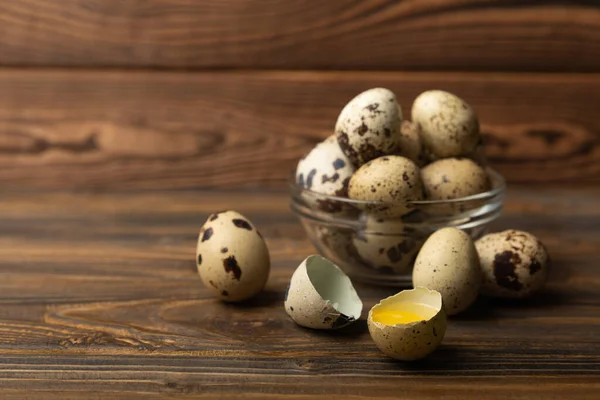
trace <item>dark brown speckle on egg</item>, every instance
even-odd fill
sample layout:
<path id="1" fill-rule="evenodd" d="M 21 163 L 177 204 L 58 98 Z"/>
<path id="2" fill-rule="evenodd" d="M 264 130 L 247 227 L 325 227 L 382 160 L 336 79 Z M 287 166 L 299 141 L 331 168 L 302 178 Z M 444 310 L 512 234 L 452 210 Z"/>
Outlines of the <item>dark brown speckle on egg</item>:
<path id="1" fill-rule="evenodd" d="M 361 136 L 362 136 L 367 133 L 368 129 L 367 125 L 363 122 L 357 129 L 356 127 L 356 132 Z"/>
<path id="2" fill-rule="evenodd" d="M 494 266 L 494 275 L 499 286 L 506 288 L 506 289 L 518 291 L 523 287 L 516 273 L 516 265 L 520 260 L 517 254 L 510 251 L 505 251 L 495 255 L 493 266 Z"/>
<path id="3" fill-rule="evenodd" d="M 335 170 L 338 170 L 345 167 L 346 164 L 344 160 L 338 158 L 333 162 L 333 166 Z"/>
<path id="4" fill-rule="evenodd" d="M 541 265 L 537 260 L 533 260 L 530 265 L 529 268 L 529 272 L 531 276 L 540 270 L 541 270 Z"/>
<path id="5" fill-rule="evenodd" d="M 235 279 L 239 281 L 241 277 L 242 273 L 242 272 L 239 266 L 235 257 L 236 256 L 231 256 L 223 260 L 223 262 L 224 268 L 227 273 L 232 272 Z"/>
<path id="6" fill-rule="evenodd" d="M 233 224 L 237 227 L 240 228 L 252 231 L 252 227 L 249 222 L 243 219 L 232 219 Z"/>
<path id="7" fill-rule="evenodd" d="M 306 188 L 310 190 L 312 188 L 314 176 L 316 175 L 317 171 L 316 169 L 312 169 L 309 173 L 306 179 Z"/>
<path id="8" fill-rule="evenodd" d="M 212 226 L 204 231 L 202 235 L 201 242 L 204 242 L 210 239 L 212 236 L 214 232 Z"/>
<path id="9" fill-rule="evenodd" d="M 365 107 L 365 109 L 369 110 L 369 111 L 373 112 L 378 109 L 379 105 L 379 103 L 374 103 Z"/>
<path id="10" fill-rule="evenodd" d="M 301 172 L 297 177 L 297 182 L 298 186 L 302 187 L 303 189 L 305 186 L 304 176 Z"/>

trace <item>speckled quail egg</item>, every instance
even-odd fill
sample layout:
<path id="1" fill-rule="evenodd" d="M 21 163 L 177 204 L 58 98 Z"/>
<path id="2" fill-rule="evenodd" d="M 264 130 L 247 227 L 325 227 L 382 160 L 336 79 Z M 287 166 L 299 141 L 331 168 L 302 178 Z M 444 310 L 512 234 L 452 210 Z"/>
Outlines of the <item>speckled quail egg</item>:
<path id="1" fill-rule="evenodd" d="M 427 161 L 423 152 L 422 151 L 422 143 L 420 135 L 420 128 L 418 124 L 404 119 L 401 124 L 400 142 L 399 149 L 394 155 L 399 155 L 407 158 L 414 162 L 419 166 L 425 165 Z"/>
<path id="2" fill-rule="evenodd" d="M 476 249 L 470 236 L 461 230 L 451 227 L 447 227 L 434 232 L 424 243 L 416 258 L 413 270 L 413 286 L 423 286 L 441 293 L 446 313 L 451 316 L 466 310 L 476 299 L 482 282 L 482 274 Z"/>
<path id="3" fill-rule="evenodd" d="M 469 196 L 488 191 L 491 187 L 490 179 L 484 169 L 468 158 L 446 158 L 432 163 L 421 169 L 421 176 L 427 199 L 436 200 L 454 199 Z"/>
<path id="4" fill-rule="evenodd" d="M 287 313 L 295 323 L 301 326 L 314 329 L 334 329 L 341 328 L 359 319 L 362 312 L 363 305 L 354 288 L 349 278 L 343 273 L 341 269 L 324 257 L 317 255 L 311 255 L 303 261 L 295 271 L 292 277 L 286 294 L 284 306 Z"/>
<path id="5" fill-rule="evenodd" d="M 337 120 L 335 128 L 336 136 L 342 150 L 354 165 L 358 167 L 371 160 L 381 156 L 394 153 L 399 147 L 401 138 L 400 129 L 402 114 L 394 93 L 384 88 L 374 88 L 361 93 L 351 100 L 342 110 Z"/>
<path id="6" fill-rule="evenodd" d="M 440 90 L 430 90 L 419 95 L 415 100 L 412 107 L 412 121 L 420 125 L 423 145 L 433 156 L 441 158 L 470 155 L 476 148 L 480 140 L 479 124 L 475 112 L 465 101 L 451 93 Z"/>
<path id="7" fill-rule="evenodd" d="M 365 229 L 356 231 L 352 243 L 359 257 L 370 267 L 384 272 L 397 273 L 409 273 L 416 255 L 422 243 L 413 232 L 408 232 L 405 228 L 404 223 L 398 219 L 386 219 L 367 216 L 365 222 Z"/>
<path id="8" fill-rule="evenodd" d="M 481 290 L 481 294 L 494 297 L 511 298 L 523 298 L 533 294 L 542 288 L 547 278 L 549 270 L 549 257 L 543 244 L 532 234 L 516 230 L 507 230 L 503 232 L 488 234 L 476 241 L 475 245 L 478 252 L 484 278 Z"/>
<path id="9" fill-rule="evenodd" d="M 370 310 L 368 317 L 368 326 L 370 334 L 379 349 L 387 355 L 398 360 L 407 361 L 417 360 L 425 357 L 434 351 L 441 343 L 445 334 L 447 319 L 443 306 L 442 297 L 439 292 L 420 287 L 410 290 L 405 290 L 381 301 Z"/>
<path id="10" fill-rule="evenodd" d="M 427 200 L 445 200 L 462 198 L 485 192 L 491 189 L 491 182 L 485 170 L 468 158 L 449 158 L 436 161 L 421 169 L 421 176 Z M 469 202 L 466 201 L 435 205 L 435 210 L 439 212 L 461 212 L 470 207 L 475 205 L 473 201 Z"/>
<path id="11" fill-rule="evenodd" d="M 341 150 L 334 134 L 329 137 L 316 145 L 304 158 L 299 161 L 296 171 L 296 179 L 298 186 L 320 194 L 341 197 L 346 197 L 348 184 L 351 176 L 355 170 L 351 163 Z M 303 197 L 311 206 L 326 212 L 333 213 L 339 213 L 347 210 L 342 203 L 322 197 L 309 195 L 305 193 Z"/>
<path id="12" fill-rule="evenodd" d="M 368 162 L 358 169 L 350 179 L 348 190 L 348 195 L 350 199 L 372 202 L 384 202 L 384 204 L 357 203 L 356 205 L 376 217 L 399 217 L 413 210 L 409 202 L 423 199 L 423 189 L 418 166 L 412 161 L 402 156 L 384 156 Z"/>
<path id="13" fill-rule="evenodd" d="M 200 231 L 196 251 L 196 261 L 199 274 L 204 284 L 222 300 L 232 302 L 243 301 L 259 293 L 264 287 L 268 278 L 270 267 L 270 258 L 266 244 L 259 232 L 249 219 L 236 211 L 225 211 L 210 215 Z"/>

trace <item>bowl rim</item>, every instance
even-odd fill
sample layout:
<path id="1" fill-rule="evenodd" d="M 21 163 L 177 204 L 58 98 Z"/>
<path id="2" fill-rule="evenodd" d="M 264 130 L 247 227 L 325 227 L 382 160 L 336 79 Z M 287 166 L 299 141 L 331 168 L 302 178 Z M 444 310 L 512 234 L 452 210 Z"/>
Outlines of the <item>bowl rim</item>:
<path id="1" fill-rule="evenodd" d="M 487 191 L 468 196 L 453 199 L 435 200 L 418 200 L 403 202 L 378 201 L 374 200 L 368 201 L 351 199 L 347 197 L 328 195 L 298 186 L 295 173 L 292 173 L 288 179 L 288 186 L 292 194 L 292 198 L 308 196 L 315 198 L 353 205 L 388 206 L 404 204 L 417 207 L 422 206 L 442 205 L 488 199 L 493 198 L 504 193 L 506 189 L 506 180 L 500 173 L 490 167 L 483 167 L 490 178 L 493 188 Z"/>

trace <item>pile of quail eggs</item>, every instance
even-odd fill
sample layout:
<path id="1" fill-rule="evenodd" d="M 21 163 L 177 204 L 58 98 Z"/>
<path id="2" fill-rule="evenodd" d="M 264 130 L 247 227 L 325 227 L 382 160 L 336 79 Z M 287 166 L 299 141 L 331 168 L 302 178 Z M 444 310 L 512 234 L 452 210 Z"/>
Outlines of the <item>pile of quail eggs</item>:
<path id="1" fill-rule="evenodd" d="M 386 89 L 377 88 L 361 93 L 343 108 L 336 125 L 336 133 L 319 144 L 298 164 L 296 176 L 298 185 L 315 192 L 354 199 L 385 201 L 387 206 L 365 204 L 365 211 L 376 223 L 385 225 L 387 218 L 395 218 L 408 212 L 407 201 L 423 199 L 450 199 L 463 197 L 489 190 L 490 184 L 485 170 L 476 163 L 479 138 L 479 126 L 476 115 L 468 104 L 453 94 L 437 90 L 426 92 L 417 97 L 412 108 L 412 122 L 402 121 L 402 114 L 394 94 Z M 429 236 L 416 255 L 412 276 L 414 289 L 402 291 L 379 302 L 368 312 L 367 323 L 370 334 L 378 348 L 394 359 L 409 361 L 425 357 L 441 345 L 446 329 L 447 317 L 463 312 L 471 306 L 479 295 L 504 298 L 521 298 L 531 296 L 542 287 L 548 274 L 548 255 L 542 243 L 532 234 L 515 230 L 489 234 L 473 242 L 471 236 L 459 229 L 448 227 L 438 230 Z M 201 229 L 196 250 L 196 262 L 201 279 L 207 288 L 223 301 L 238 302 L 251 298 L 264 288 L 269 275 L 270 259 L 266 244 L 256 227 L 248 218 L 234 211 L 225 211 L 211 215 Z M 297 325 L 314 329 L 335 329 L 342 328 L 360 319 L 364 306 L 349 277 L 334 263 L 319 255 L 311 255 L 300 264 L 292 275 L 285 297 L 285 311 Z M 328 212 L 344 212 L 336 203 L 314 204 Z"/>
<path id="2" fill-rule="evenodd" d="M 426 91 L 416 98 L 412 107 L 412 121 L 403 120 L 402 111 L 393 92 L 384 88 L 374 88 L 359 94 L 344 107 L 337 120 L 334 134 L 315 146 L 298 164 L 296 170 L 296 180 L 299 187 L 320 194 L 364 201 L 364 211 L 375 217 L 397 218 L 410 212 L 409 202 L 423 200 L 446 200 L 460 198 L 487 191 L 491 188 L 490 180 L 485 171 L 477 162 L 482 160 L 479 152 L 480 136 L 478 119 L 472 108 L 462 99 L 450 93 L 439 90 Z M 331 201 L 316 200 L 313 206 L 323 211 L 333 213 L 345 211 Z M 394 204 L 377 204 L 379 202 Z"/>
<path id="3" fill-rule="evenodd" d="M 321 245 L 342 259 L 386 273 L 404 275 L 410 273 L 414 259 L 427 233 L 406 234 L 404 221 L 415 208 L 415 202 L 426 200 L 440 201 L 425 208 L 429 215 L 454 217 L 476 203 L 457 200 L 488 191 L 492 188 L 491 180 L 484 167 L 478 118 L 471 106 L 455 95 L 441 90 L 430 90 L 421 94 L 414 100 L 411 111 L 412 121 L 403 118 L 402 109 L 392 91 L 384 88 L 374 88 L 358 94 L 343 108 L 336 121 L 334 134 L 319 143 L 298 162 L 295 173 L 297 187 L 301 189 L 303 202 L 312 209 L 337 217 L 349 216 L 360 210 L 364 230 L 354 231 L 322 226 L 316 228 L 315 236 Z M 335 201 L 341 197 L 352 201 Z"/>

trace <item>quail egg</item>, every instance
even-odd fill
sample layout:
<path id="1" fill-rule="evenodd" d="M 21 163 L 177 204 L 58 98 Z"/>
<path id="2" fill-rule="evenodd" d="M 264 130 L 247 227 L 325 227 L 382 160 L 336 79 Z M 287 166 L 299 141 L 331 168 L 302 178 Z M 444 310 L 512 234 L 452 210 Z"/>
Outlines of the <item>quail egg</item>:
<path id="1" fill-rule="evenodd" d="M 397 273 L 405 273 L 410 272 L 414 259 L 422 243 L 418 239 L 414 232 L 407 232 L 404 223 L 398 219 L 386 219 L 367 216 L 364 230 L 358 230 L 354 236 L 352 243 L 359 257 L 370 267 L 384 272 Z"/>
<path id="2" fill-rule="evenodd" d="M 485 192 L 491 189 L 491 182 L 485 170 L 468 158 L 450 158 L 438 160 L 421 169 L 421 176 L 427 200 L 441 200 L 458 199 Z M 453 213 L 465 211 L 464 209 L 475 206 L 476 200 L 469 201 L 451 202 L 430 207 L 429 211 Z"/>
<path id="3" fill-rule="evenodd" d="M 467 158 L 448 158 L 439 160 L 428 165 L 421 170 L 421 175 L 427 199 L 434 200 L 444 200 L 465 197 L 484 192 L 490 190 L 491 186 L 490 179 L 484 170 L 474 162 Z"/>
<path id="4" fill-rule="evenodd" d="M 402 156 L 384 156 L 368 162 L 358 169 L 350 179 L 348 190 L 349 199 L 360 200 L 367 202 L 381 202 L 385 204 L 361 203 L 355 205 L 377 217 L 399 217 L 413 210 L 409 202 L 423 199 L 423 189 L 419 167 L 412 161 Z"/>
<path id="5" fill-rule="evenodd" d="M 233 302 L 245 300 L 259 293 L 264 287 L 268 278 L 270 267 L 270 257 L 265 241 L 250 220 L 238 212 L 232 211 L 225 211 L 210 215 L 200 231 L 196 251 L 196 261 L 199 274 L 205 286 L 224 301 Z"/>
<path id="6" fill-rule="evenodd" d="M 478 252 L 484 278 L 481 293 L 487 296 L 507 298 L 521 298 L 529 296 L 540 290 L 543 286 L 547 278 L 549 270 L 549 258 L 545 247 L 533 234 L 516 230 L 507 230 L 503 232 L 488 234 L 476 241 L 475 245 Z"/>
<path id="7" fill-rule="evenodd" d="M 475 112 L 465 101 L 451 93 L 440 90 L 430 90 L 419 95 L 415 100 L 412 107 L 412 121 L 420 125 L 423 145 L 429 153 L 438 158 L 466 156 L 472 153 L 476 148 L 480 140 L 479 124 Z"/>
<path id="8" fill-rule="evenodd" d="M 311 255 L 303 261 L 295 271 L 291 279 L 286 295 L 284 304 L 286 312 L 294 322 L 301 326 L 314 329 L 335 329 L 344 327 L 359 319 L 362 312 L 363 305 L 350 280 L 340 268 L 324 257 L 317 255 Z"/>
<path id="9" fill-rule="evenodd" d="M 355 170 L 351 163 L 341 150 L 334 134 L 329 137 L 316 145 L 304 158 L 299 161 L 296 171 L 296 179 L 298 186 L 320 194 L 331 196 L 346 197 L 348 185 L 351 176 Z M 347 210 L 342 203 L 323 197 L 307 194 L 303 194 L 303 198 L 310 206 L 329 213 L 340 213 Z"/>
<path id="10" fill-rule="evenodd" d="M 351 100 L 342 110 L 337 120 L 335 128 L 336 136 L 342 150 L 354 165 L 358 167 L 371 160 L 381 156 L 394 153 L 399 147 L 401 139 L 400 130 L 402 115 L 400 107 L 397 102 L 395 94 L 386 88 L 374 88 L 361 93 Z"/>
<path id="11" fill-rule="evenodd" d="M 420 287 L 410 290 L 405 290 L 381 301 L 371 309 L 368 315 L 368 328 L 371 336 L 379 349 L 387 355 L 398 360 L 407 361 L 417 360 L 425 357 L 434 351 L 441 343 L 445 334 L 447 319 L 443 306 L 442 297 L 439 292 Z"/>
<path id="12" fill-rule="evenodd" d="M 413 286 L 422 286 L 440 292 L 443 299 L 445 310 L 448 315 L 455 315 L 465 310 L 476 300 L 482 281 L 482 274 L 476 249 L 470 236 L 461 230 L 451 227 L 447 227 L 434 232 L 424 243 L 416 258 L 413 270 Z"/>

